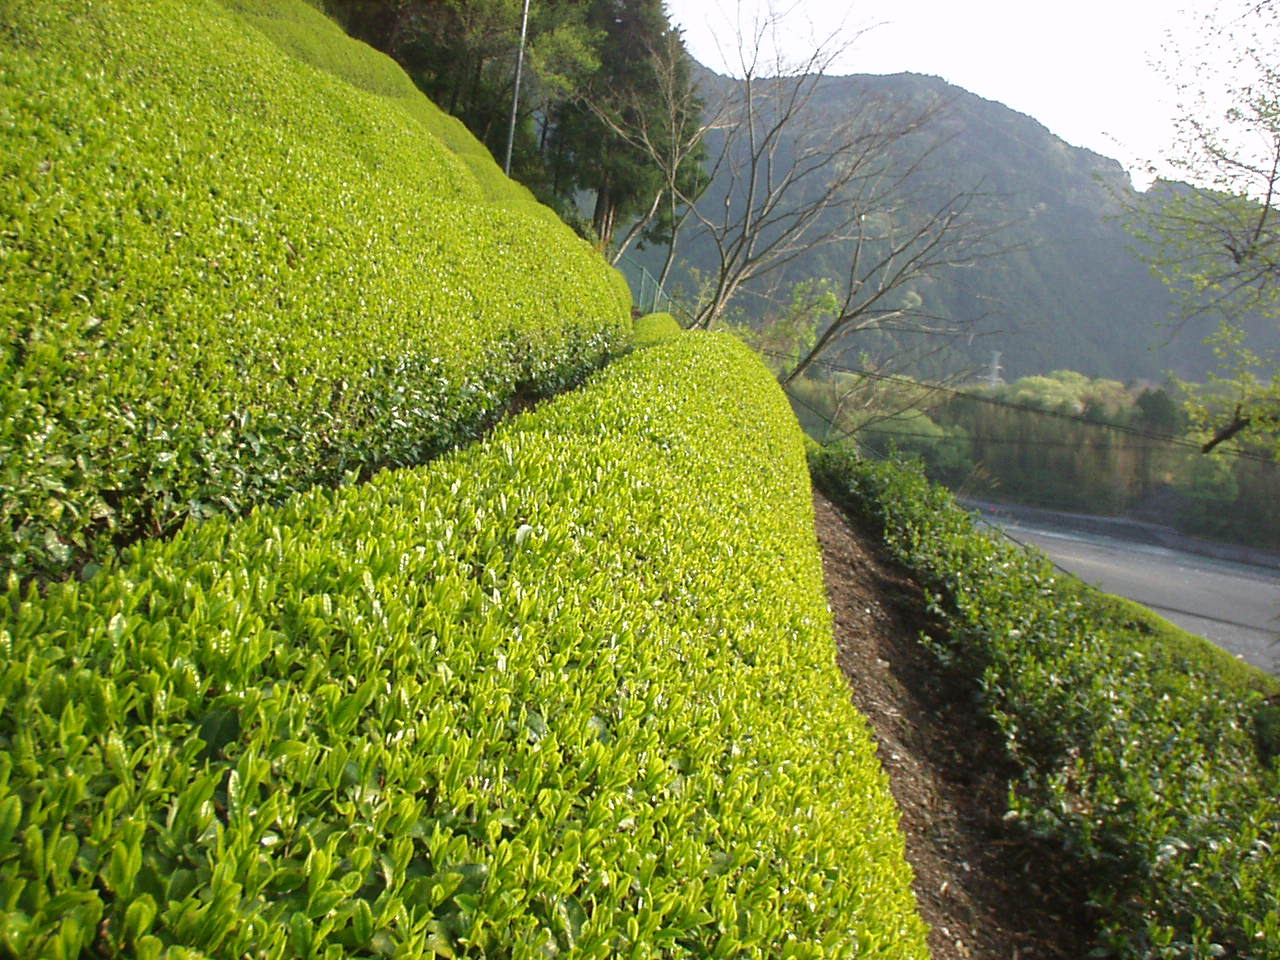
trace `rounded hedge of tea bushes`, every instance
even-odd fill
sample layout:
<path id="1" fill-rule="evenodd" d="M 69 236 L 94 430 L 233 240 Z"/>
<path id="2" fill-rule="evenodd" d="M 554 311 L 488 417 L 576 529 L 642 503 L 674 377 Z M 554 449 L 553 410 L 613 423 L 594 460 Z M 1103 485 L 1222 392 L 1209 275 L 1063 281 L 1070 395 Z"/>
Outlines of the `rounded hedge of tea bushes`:
<path id="1" fill-rule="evenodd" d="M 682 332 L 682 328 L 674 316 L 668 313 L 651 313 L 637 319 L 634 324 L 633 333 L 634 342 L 638 346 L 644 346 L 663 341 Z"/>
<path id="2" fill-rule="evenodd" d="M 892 798 L 865 723 L 852 706 L 833 652 L 800 433 L 768 371 L 731 337 L 685 335 L 628 356 L 580 389 L 510 421 L 484 442 L 417 469 L 384 472 L 360 487 L 313 490 L 236 522 L 220 517 L 146 545 L 89 581 L 10 593 L 0 611 L 0 744 L 0 939 L 14 955 L 77 954 L 86 947 L 149 959 L 180 947 L 207 956 L 926 958 Z"/>
<path id="3" fill-rule="evenodd" d="M 293 56 L 360 89 L 379 96 L 408 113 L 469 168 L 485 200 L 509 206 L 518 206 L 559 226 L 555 213 L 535 202 L 527 188 L 504 175 L 488 150 L 469 132 L 461 121 L 444 112 L 422 94 L 400 67 L 388 57 L 335 29 L 322 12 L 323 3 L 300 0 L 219 0 L 227 7 Z"/>
<path id="4" fill-rule="evenodd" d="M 518 393 L 548 393 L 585 375 L 625 343 L 630 324 L 625 283 L 582 241 L 531 203 L 488 203 L 471 170 L 396 101 L 354 85 L 289 53 L 241 14 L 211 0 L 120 0 L 113 2 L 18 0 L 0 9 L 0 219 L 0 310 L 6 330 L 0 387 L 0 566 L 27 574 L 58 575 L 98 557 L 110 544 L 173 531 L 185 518 L 237 511 L 309 486 L 416 462 L 478 435 Z M 305 6 L 280 0 L 256 7 L 307 11 L 318 48 L 374 56 Z"/>

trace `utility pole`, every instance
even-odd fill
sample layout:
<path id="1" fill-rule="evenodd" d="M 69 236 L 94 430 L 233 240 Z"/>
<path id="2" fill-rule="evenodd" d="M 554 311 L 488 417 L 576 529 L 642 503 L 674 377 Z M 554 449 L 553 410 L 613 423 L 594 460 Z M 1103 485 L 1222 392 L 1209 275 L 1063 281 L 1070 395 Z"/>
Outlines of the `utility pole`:
<path id="1" fill-rule="evenodd" d="M 992 351 L 992 358 L 988 374 L 981 379 L 992 385 L 1001 384 L 1005 382 L 1002 374 L 1003 368 L 1000 363 L 1001 351 Z"/>
<path id="2" fill-rule="evenodd" d="M 524 0 L 523 9 L 520 41 L 518 53 L 513 94 L 504 168 L 504 173 L 510 177 L 514 137 L 516 124 L 525 45 L 526 41 L 529 7 L 530 0 Z"/>

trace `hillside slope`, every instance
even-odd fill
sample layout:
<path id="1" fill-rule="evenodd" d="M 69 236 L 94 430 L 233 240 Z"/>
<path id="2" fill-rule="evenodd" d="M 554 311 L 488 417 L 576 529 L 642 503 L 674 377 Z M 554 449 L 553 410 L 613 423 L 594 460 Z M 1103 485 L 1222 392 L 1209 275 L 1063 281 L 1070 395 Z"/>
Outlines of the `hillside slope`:
<path id="1" fill-rule="evenodd" d="M 0 7 L 4 300 L 7 334 L 0 486 L 6 566 L 0 636 L 0 955 L 22 957 L 246 958 L 754 958 L 923 960 L 927 953 L 894 804 L 868 734 L 833 661 L 801 434 L 773 377 L 743 345 L 724 335 L 687 336 L 655 317 L 632 342 L 619 275 L 476 154 L 460 158 L 443 144 L 459 132 L 385 73 L 386 62 L 349 42 L 299 0 L 18 1 Z M 635 342 L 643 344 L 576 389 L 494 425 L 514 404 L 576 381 Z"/>
<path id="2" fill-rule="evenodd" d="M 477 142 L 422 97 L 390 60 L 353 41 L 303 0 L 123 0 L 107 3 L 20 0 L 0 6 L 0 313 L 5 351 L 0 357 L 0 490 L 0 570 L 62 575 L 137 537 L 171 533 L 184 519 L 242 510 L 311 486 L 421 461 L 481 432 L 516 395 L 550 391 L 585 374 L 621 343 L 629 324 L 626 284 L 581 240 L 505 178 Z"/>

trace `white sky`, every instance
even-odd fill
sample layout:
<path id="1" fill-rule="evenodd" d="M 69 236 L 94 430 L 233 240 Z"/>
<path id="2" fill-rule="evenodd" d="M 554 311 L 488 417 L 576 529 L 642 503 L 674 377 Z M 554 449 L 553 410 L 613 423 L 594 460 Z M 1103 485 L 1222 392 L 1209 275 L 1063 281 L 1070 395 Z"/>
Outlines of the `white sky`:
<path id="1" fill-rule="evenodd" d="M 1158 59 L 1166 31 L 1184 29 L 1198 14 L 1216 7 L 1215 0 L 950 0 L 774 0 L 777 9 L 788 9 L 784 41 L 800 50 L 816 36 L 828 36 L 843 23 L 850 34 L 865 29 L 832 72 L 886 74 L 906 71 L 934 75 L 1036 118 L 1065 141 L 1120 160 L 1145 184 L 1144 165 L 1159 158 L 1170 145 L 1173 104 L 1152 61 Z M 730 72 L 716 42 L 730 53 L 735 45 L 738 0 L 666 0 L 671 20 L 685 29 L 685 40 L 694 58 L 720 72 Z M 747 22 L 768 0 L 741 0 Z"/>

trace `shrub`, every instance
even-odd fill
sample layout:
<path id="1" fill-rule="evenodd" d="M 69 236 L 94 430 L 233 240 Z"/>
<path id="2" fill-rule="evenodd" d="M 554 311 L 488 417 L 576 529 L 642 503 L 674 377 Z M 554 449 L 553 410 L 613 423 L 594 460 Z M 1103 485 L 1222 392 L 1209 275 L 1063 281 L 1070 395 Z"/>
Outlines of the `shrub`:
<path id="1" fill-rule="evenodd" d="M 680 333 L 682 329 L 676 319 L 670 313 L 652 313 L 639 318 L 635 321 L 633 333 L 634 342 L 639 346 L 644 346 L 659 342 Z"/>
<path id="2" fill-rule="evenodd" d="M 509 421 L 484 442 L 418 469 L 384 472 L 360 487 L 313 490 L 235 522 L 222 517 L 141 546 L 88 581 L 22 592 L 13 581 L 0 620 L 0 891 L 0 944 L 14 955 L 242 956 L 675 957 L 926 957 L 894 807 L 870 737 L 835 663 L 800 434 L 768 371 L 732 338 L 690 334 L 630 355 L 580 390 Z"/>
<path id="3" fill-rule="evenodd" d="M 288 54 L 359 89 L 378 96 L 418 121 L 426 130 L 469 169 L 486 201 L 523 208 L 525 212 L 558 225 L 558 219 L 551 210 L 536 203 L 529 189 L 505 176 L 487 149 L 466 128 L 464 124 L 432 103 L 395 62 L 363 43 L 354 42 L 326 21 L 318 9 L 324 4 L 302 0 L 218 0 Z"/>
<path id="4" fill-rule="evenodd" d="M 357 44 L 301 0 L 222 4 L 207 0 L 16 0 L 0 8 L 0 304 L 5 336 L 0 381 L 0 568 L 56 576 L 100 556 L 109 545 L 172 531 L 185 520 L 273 501 L 311 485 L 421 461 L 481 433 L 518 393 L 545 393 L 577 380 L 622 344 L 628 325 L 626 284 L 584 243 L 535 204 L 476 181 L 476 158 L 461 159 L 432 133 L 448 126 L 386 59 Z"/>
<path id="5" fill-rule="evenodd" d="M 1145 606 L 1123 597 L 1098 592 L 1079 582 L 1078 588 L 1110 624 L 1120 627 L 1133 644 L 1141 649 L 1155 648 L 1158 654 L 1179 659 L 1194 665 L 1195 669 L 1213 675 L 1230 690 L 1238 692 L 1254 691 L 1266 697 L 1280 693 L 1280 684 L 1275 677 L 1267 674 L 1200 636 L 1188 632 L 1161 617 Z M 1062 584 L 1063 590 L 1070 590 L 1075 581 L 1066 578 Z"/>
<path id="6" fill-rule="evenodd" d="M 977 677 L 986 708 L 999 725 L 1022 772 L 1011 794 L 1010 814 L 1034 831 L 1056 839 L 1090 880 L 1100 920 L 1100 955 L 1151 958 L 1209 957 L 1274 958 L 1280 955 L 1280 858 L 1272 846 L 1280 820 L 1280 779 L 1259 756 L 1268 715 L 1261 707 L 1262 691 L 1275 692 L 1275 681 L 1239 664 L 1225 671 L 1219 658 L 1181 636 L 1164 643 L 1152 623 L 1070 578 L 1061 578 L 1046 558 L 979 531 L 946 491 L 928 483 L 917 466 L 863 462 L 849 451 L 827 448 L 813 454 L 813 469 L 820 482 L 880 529 L 891 550 L 919 576 L 950 635 L 936 651 Z"/>

